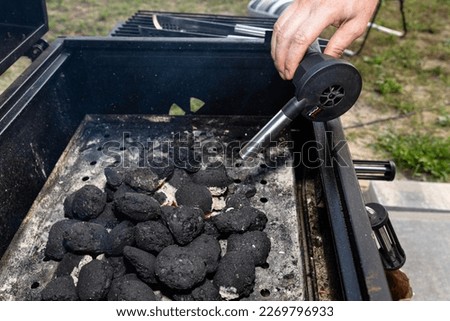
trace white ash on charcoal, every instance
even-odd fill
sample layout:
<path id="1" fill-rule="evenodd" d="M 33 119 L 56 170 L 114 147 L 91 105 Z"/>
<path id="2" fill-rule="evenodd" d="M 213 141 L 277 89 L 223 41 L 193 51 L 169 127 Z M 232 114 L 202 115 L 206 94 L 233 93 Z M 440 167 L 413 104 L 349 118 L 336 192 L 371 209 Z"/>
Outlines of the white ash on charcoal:
<path id="1" fill-rule="evenodd" d="M 136 247 L 156 255 L 160 252 L 166 247 L 170 245 L 174 244 L 174 239 L 170 231 L 165 225 L 158 221 L 148 221 L 146 222 L 142 222 L 137 224 L 135 228 L 135 235 Z"/>
<path id="2" fill-rule="evenodd" d="M 41 301 L 75 301 L 79 300 L 75 286 L 72 277 L 68 276 L 59 277 L 54 279 L 50 281 L 47 285 L 41 292 Z"/>
<path id="3" fill-rule="evenodd" d="M 109 246 L 109 235 L 107 230 L 101 225 L 93 223 L 81 221 L 79 221 L 70 225 L 63 233 L 63 243 L 67 250 L 74 253 L 98 255 L 105 252 Z"/>
<path id="4" fill-rule="evenodd" d="M 79 262 L 77 266 L 76 265 L 70 274 L 70 275 L 72 278 L 75 285 L 76 286 L 78 282 L 79 273 L 83 266 L 95 259 L 90 255 L 84 255 Z M 100 258 L 102 256 L 100 255 L 96 257 Z"/>
<path id="5" fill-rule="evenodd" d="M 269 238 L 265 232 L 259 231 L 249 231 L 242 234 L 232 234 L 227 240 L 227 252 L 238 251 L 244 251 L 251 254 L 252 257 L 256 266 L 261 266 L 265 264 L 271 248 L 271 243 Z"/>
<path id="6" fill-rule="evenodd" d="M 103 260 L 93 260 L 82 267 L 79 273 L 77 285 L 76 287 L 79 299 L 83 301 L 97 301 L 105 299 L 107 295 L 113 279 L 114 273 L 114 269 L 108 262 Z"/>
<path id="7" fill-rule="evenodd" d="M 155 272 L 155 268 L 156 258 L 155 256 L 143 250 L 130 246 L 126 246 L 123 251 L 124 257 L 136 271 L 136 274 L 141 280 L 150 285 L 158 283 Z"/>
<path id="8" fill-rule="evenodd" d="M 212 204 L 212 194 L 206 186 L 193 183 L 187 183 L 182 186 L 176 191 L 175 196 L 178 205 L 182 205 L 194 207 L 198 207 L 205 213 L 211 212 Z"/>
<path id="9" fill-rule="evenodd" d="M 108 235 L 108 245 L 106 249 L 105 248 L 105 253 L 111 256 L 119 256 L 123 254 L 124 247 L 129 246 L 133 246 L 135 243 L 135 227 L 133 223 L 127 220 L 123 221 L 111 230 Z"/>
<path id="10" fill-rule="evenodd" d="M 220 296 L 226 300 L 234 300 L 239 298 L 248 296 L 253 290 L 255 279 L 255 266 L 252 255 L 250 253 L 242 251 L 232 251 L 226 253 L 221 260 L 213 279 L 214 283 L 219 289 Z"/>
<path id="11" fill-rule="evenodd" d="M 158 255 L 156 259 L 155 273 L 161 283 L 172 289 L 187 290 L 192 288 L 204 280 L 206 276 L 206 267 L 204 259 L 200 256 L 177 245 L 172 245 L 163 249 Z"/>
<path id="12" fill-rule="evenodd" d="M 106 204 L 107 199 L 106 197 L 106 193 L 97 187 L 93 185 L 86 185 L 81 188 L 75 192 L 74 192 L 72 196 L 68 198 L 65 204 L 66 209 L 65 210 L 67 217 L 86 221 L 92 219 L 96 218 L 103 210 Z"/>
<path id="13" fill-rule="evenodd" d="M 157 299 L 155 294 L 151 288 L 147 284 L 142 281 L 134 274 L 127 274 L 113 280 L 109 291 L 107 297 L 107 301 L 156 301 Z"/>
<path id="14" fill-rule="evenodd" d="M 175 207 L 174 209 L 167 218 L 165 222 L 169 229 L 174 239 L 177 243 L 181 245 L 185 245 L 189 243 L 203 232 L 204 224 L 204 218 L 202 210 L 198 208 L 186 206 L 181 206 L 179 207 Z"/>
<path id="15" fill-rule="evenodd" d="M 148 195 L 140 193 L 125 193 L 119 197 L 114 199 L 115 208 L 117 212 L 132 220 L 136 222 L 142 222 L 150 220 L 154 220 L 160 217 L 161 211 L 159 202 L 152 197 Z"/>

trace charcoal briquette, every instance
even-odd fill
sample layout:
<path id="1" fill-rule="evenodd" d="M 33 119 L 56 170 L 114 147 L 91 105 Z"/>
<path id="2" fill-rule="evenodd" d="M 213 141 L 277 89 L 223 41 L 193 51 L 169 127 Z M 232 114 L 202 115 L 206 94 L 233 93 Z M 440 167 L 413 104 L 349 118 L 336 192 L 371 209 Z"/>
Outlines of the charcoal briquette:
<path id="1" fill-rule="evenodd" d="M 106 193 L 105 193 L 97 187 L 93 185 L 86 185 L 81 188 L 75 192 L 71 203 L 72 205 L 72 213 L 74 218 L 81 220 L 89 220 L 97 217 L 103 210 L 106 204 Z"/>
<path id="2" fill-rule="evenodd" d="M 78 266 L 84 255 L 80 255 L 68 252 L 67 252 L 62 259 L 58 264 L 57 268 L 54 274 L 55 277 L 59 277 L 66 276 L 70 275 L 73 271 Z"/>
<path id="3" fill-rule="evenodd" d="M 217 215 L 213 216 L 212 219 L 213 222 L 217 228 L 222 234 L 238 233 L 243 233 L 248 230 L 263 230 L 267 222 L 267 216 L 261 211 L 255 208 L 249 206 L 245 206 L 239 209 L 233 208 L 228 208 Z"/>
<path id="4" fill-rule="evenodd" d="M 269 238 L 265 232 L 259 231 L 249 231 L 242 234 L 233 234 L 228 237 L 227 242 L 227 252 L 236 251 L 245 251 L 251 254 L 254 260 L 255 265 L 260 266 L 267 262 L 266 261 L 270 251 L 271 247 L 271 242 Z"/>
<path id="5" fill-rule="evenodd" d="M 147 284 L 142 281 L 134 274 L 127 274 L 123 276 L 118 278 L 117 278 L 112 281 L 110 289 L 106 298 L 110 301 L 156 301 L 157 299 L 153 291 Z"/>
<path id="6" fill-rule="evenodd" d="M 143 281 L 148 284 L 157 284 L 157 279 L 155 273 L 155 267 L 156 257 L 153 255 L 143 250 L 134 247 L 126 246 L 123 251 L 124 257 L 134 268 L 138 277 Z"/>
<path id="7" fill-rule="evenodd" d="M 148 195 L 140 193 L 124 193 L 121 197 L 114 199 L 115 207 L 116 211 L 122 214 L 133 221 L 140 222 L 157 219 L 160 215 L 161 211 L 159 202 L 152 197 Z"/>
<path id="8" fill-rule="evenodd" d="M 206 274 L 214 273 L 218 266 L 221 254 L 221 248 L 218 240 L 212 236 L 204 234 L 202 234 L 189 243 L 185 248 L 199 256 L 205 261 L 206 269 Z"/>
<path id="9" fill-rule="evenodd" d="M 197 154 L 193 148 L 182 146 L 175 146 L 173 150 L 173 158 L 175 167 L 182 169 L 190 173 L 195 173 L 201 169 L 201 164 L 200 155 Z"/>
<path id="10" fill-rule="evenodd" d="M 220 296 L 226 300 L 232 300 L 248 296 L 253 291 L 255 280 L 255 267 L 252 255 L 244 251 L 234 251 L 230 252 L 227 252 L 220 261 L 218 268 L 214 276 L 213 282 L 219 289 Z"/>
<path id="11" fill-rule="evenodd" d="M 133 223 L 129 221 L 123 221 L 111 230 L 108 236 L 108 247 L 106 253 L 111 256 L 118 256 L 123 254 L 123 250 L 125 246 L 133 246 L 135 243 L 135 227 Z"/>
<path id="12" fill-rule="evenodd" d="M 113 279 L 120 277 L 126 274 L 127 272 L 127 264 L 126 264 L 123 256 L 110 256 L 105 259 L 108 261 L 110 265 L 113 269 Z"/>
<path id="13" fill-rule="evenodd" d="M 82 221 L 78 221 L 73 224 L 63 233 L 64 245 L 68 251 L 76 253 L 90 254 L 95 255 L 103 253 L 106 251 L 108 244 L 108 232 L 104 227 L 98 224 Z"/>
<path id="14" fill-rule="evenodd" d="M 194 299 L 190 291 L 189 291 L 186 293 L 177 291 L 177 292 L 169 294 L 172 301 L 194 301 Z"/>
<path id="15" fill-rule="evenodd" d="M 204 221 L 203 212 L 201 209 L 187 206 L 182 206 L 178 207 L 173 209 L 175 209 L 167 219 L 166 223 L 175 240 L 178 244 L 183 245 L 190 243 L 193 239 L 202 233 L 204 225 Z"/>
<path id="16" fill-rule="evenodd" d="M 241 184 L 237 187 L 236 192 L 236 193 L 240 194 L 244 194 L 247 198 L 251 198 L 252 197 L 256 194 L 257 190 L 256 191 L 256 186 L 252 184 Z"/>
<path id="17" fill-rule="evenodd" d="M 137 167 L 129 170 L 125 172 L 124 177 L 124 181 L 127 185 L 133 189 L 138 192 L 145 193 L 152 193 L 156 191 L 160 187 L 163 182 L 156 173 L 155 173 L 148 167 Z"/>
<path id="18" fill-rule="evenodd" d="M 113 200 L 121 198 L 124 194 L 129 193 L 135 193 L 136 191 L 132 188 L 129 186 L 125 184 L 121 184 L 114 193 Z"/>
<path id="19" fill-rule="evenodd" d="M 135 233 L 136 247 L 156 255 L 158 253 L 166 247 L 174 243 L 174 240 L 169 230 L 165 225 L 160 222 L 156 221 L 148 221 L 136 224 Z"/>
<path id="20" fill-rule="evenodd" d="M 63 243 L 64 239 L 64 235 L 65 231 L 69 229 L 71 225 L 78 221 L 75 220 L 65 219 L 55 222 L 51 227 L 48 234 L 48 238 L 47 243 L 45 249 L 45 257 L 53 260 L 58 261 L 62 260 L 67 251 Z"/>
<path id="21" fill-rule="evenodd" d="M 153 172 L 162 180 L 166 180 L 168 179 L 173 175 L 174 171 L 174 164 L 172 160 L 170 158 L 166 157 L 156 157 L 152 154 L 150 154 L 150 156 L 148 160 L 148 165 Z"/>
<path id="22" fill-rule="evenodd" d="M 120 222 L 120 220 L 116 214 L 115 215 L 114 204 L 112 203 L 106 203 L 104 210 L 100 214 L 98 217 L 89 221 L 90 222 L 99 224 L 103 226 L 107 229 L 112 229 L 117 226 Z"/>
<path id="23" fill-rule="evenodd" d="M 183 169 L 175 168 L 172 176 L 168 181 L 169 184 L 177 189 L 186 184 L 191 183 L 192 183 L 192 179 L 190 175 L 184 170 Z"/>
<path id="24" fill-rule="evenodd" d="M 250 206 L 250 201 L 244 194 L 240 193 L 236 193 L 229 196 L 226 200 L 226 207 L 228 208 L 241 209 L 239 208 Z"/>
<path id="25" fill-rule="evenodd" d="M 156 192 L 153 196 L 155 199 L 156 200 L 157 200 L 160 205 L 164 204 L 168 199 L 166 194 L 160 191 Z"/>
<path id="26" fill-rule="evenodd" d="M 220 233 L 216 226 L 214 224 L 211 218 L 207 220 L 205 220 L 204 229 L 203 233 L 207 235 L 209 235 L 217 239 L 220 237 Z"/>
<path id="27" fill-rule="evenodd" d="M 218 287 L 215 285 L 209 280 L 205 280 L 202 284 L 193 289 L 191 293 L 193 300 L 198 301 L 219 301 L 222 299 L 220 295 Z"/>
<path id="28" fill-rule="evenodd" d="M 101 300 L 105 298 L 110 288 L 114 273 L 113 269 L 107 261 L 101 260 L 93 260 L 82 267 L 79 273 L 77 286 L 76 286 L 78 295 L 81 301 L 97 301 Z"/>
<path id="29" fill-rule="evenodd" d="M 197 207 L 201 209 L 205 213 L 210 212 L 212 207 L 212 197 L 211 193 L 207 187 L 203 185 L 193 184 L 195 183 L 189 183 L 191 184 L 186 184 L 182 186 L 176 191 L 175 196 L 178 205 L 183 205 L 193 207 Z"/>
<path id="30" fill-rule="evenodd" d="M 186 290 L 191 288 L 203 281 L 206 275 L 206 266 L 204 260 L 199 256 L 194 253 L 176 245 L 172 245 L 165 248 L 157 255 L 155 270 L 157 276 L 160 282 L 172 289 Z"/>
<path id="31" fill-rule="evenodd" d="M 106 194 L 107 202 L 113 202 L 114 199 L 114 195 L 116 191 L 117 190 L 113 190 L 112 188 L 107 185 L 105 185 L 104 190 L 104 191 Z"/>
<path id="32" fill-rule="evenodd" d="M 76 289 L 72 277 L 68 276 L 59 277 L 54 279 L 49 282 L 41 292 L 41 301 L 77 301 L 78 297 Z"/>
<path id="33" fill-rule="evenodd" d="M 177 208 L 173 206 L 172 206 L 164 205 L 166 206 L 161 206 L 161 218 L 165 225 L 166 224 L 167 226 L 167 223 L 169 220 L 171 216 L 175 211 L 176 213 Z"/>
<path id="34" fill-rule="evenodd" d="M 224 164 L 219 166 L 207 167 L 192 174 L 191 176 L 193 182 L 199 185 L 203 185 L 209 187 L 218 187 L 220 188 L 227 187 L 232 181 L 227 173 Z"/>
<path id="35" fill-rule="evenodd" d="M 75 193 L 70 193 L 72 194 L 67 195 L 63 202 L 64 216 L 67 218 L 72 219 L 74 218 L 73 213 L 73 208 L 72 206 Z"/>
<path id="36" fill-rule="evenodd" d="M 116 167 L 106 167 L 104 170 L 104 174 L 106 178 L 106 185 L 112 189 L 113 190 L 115 190 L 123 183 L 124 177 L 123 171 Z"/>
<path id="37" fill-rule="evenodd" d="M 264 230 L 268 220 L 267 215 L 263 212 L 253 207 L 243 207 L 241 210 L 247 213 L 252 219 L 251 223 L 249 227 L 249 231 L 253 231 L 257 230 L 260 231 Z"/>

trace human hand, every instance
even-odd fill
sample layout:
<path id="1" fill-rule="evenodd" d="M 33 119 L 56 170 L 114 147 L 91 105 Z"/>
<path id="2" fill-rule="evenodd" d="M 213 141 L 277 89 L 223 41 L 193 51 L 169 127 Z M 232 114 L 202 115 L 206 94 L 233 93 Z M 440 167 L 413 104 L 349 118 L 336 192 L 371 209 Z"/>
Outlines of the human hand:
<path id="1" fill-rule="evenodd" d="M 274 26 L 271 47 L 271 53 L 276 67 L 282 78 L 287 80 L 292 79 L 295 72 L 307 49 L 319 36 L 324 29 L 331 25 L 337 27 L 336 31 L 329 41 L 324 53 L 337 58 L 341 56 L 346 48 L 355 40 L 363 34 L 377 6 L 379 0 L 295 0 L 283 13 L 278 19 Z"/>

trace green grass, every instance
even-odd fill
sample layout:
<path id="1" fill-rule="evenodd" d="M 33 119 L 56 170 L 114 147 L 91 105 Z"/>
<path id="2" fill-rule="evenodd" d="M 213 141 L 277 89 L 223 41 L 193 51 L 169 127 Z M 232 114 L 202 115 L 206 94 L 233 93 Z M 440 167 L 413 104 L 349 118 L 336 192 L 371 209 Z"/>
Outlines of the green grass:
<path id="1" fill-rule="evenodd" d="M 436 136 L 431 136 L 427 134 L 407 134 L 389 133 L 378 138 L 377 147 L 389 152 L 394 159 L 397 165 L 404 169 L 412 171 L 412 176 L 422 176 L 426 174 L 437 180 L 443 181 L 447 181 L 450 174 L 450 137 L 444 138 Z"/>
<path id="2" fill-rule="evenodd" d="M 139 10 L 150 10 L 206 13 L 245 15 L 248 1 L 242 0 L 176 0 L 172 1 L 156 0 L 128 0 L 124 1 L 114 0 L 46 0 L 49 14 L 49 21 L 50 31 L 47 39 L 52 40 L 61 35 L 82 35 L 86 36 L 99 35 L 106 35 L 112 30 L 116 23 L 124 21 Z"/>
<path id="3" fill-rule="evenodd" d="M 403 171 L 413 173 L 413 178 L 450 181 L 450 140 L 448 132 L 450 108 L 448 100 L 450 47 L 448 19 L 448 0 L 431 0 L 426 2 L 415 0 L 405 1 L 406 16 L 409 30 L 407 36 L 401 39 L 372 30 L 368 42 L 361 55 L 352 60 L 363 75 L 365 92 L 364 96 L 367 103 L 381 112 L 392 111 L 402 114 L 413 113 L 413 116 L 404 118 L 375 133 L 377 150 L 390 154 Z M 401 24 L 397 1 L 384 1 L 376 23 L 400 30 Z"/>

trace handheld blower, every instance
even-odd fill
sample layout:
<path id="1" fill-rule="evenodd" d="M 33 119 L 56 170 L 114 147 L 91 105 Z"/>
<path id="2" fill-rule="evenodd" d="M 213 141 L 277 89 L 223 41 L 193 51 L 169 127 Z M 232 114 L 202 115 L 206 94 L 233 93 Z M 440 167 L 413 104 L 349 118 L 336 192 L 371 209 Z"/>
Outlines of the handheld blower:
<path id="1" fill-rule="evenodd" d="M 267 147 L 294 119 L 300 115 L 312 121 L 323 122 L 331 120 L 340 116 L 349 110 L 357 100 L 360 94 L 362 86 L 362 79 L 360 74 L 354 66 L 345 60 L 333 58 L 318 51 L 310 47 L 298 67 L 295 73 L 292 81 L 296 88 L 295 96 L 287 102 L 277 114 L 240 150 L 240 155 L 242 159 L 254 158 L 259 152 Z"/>

